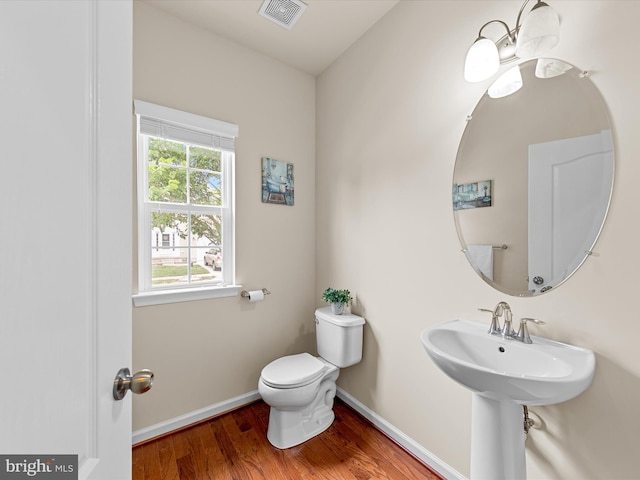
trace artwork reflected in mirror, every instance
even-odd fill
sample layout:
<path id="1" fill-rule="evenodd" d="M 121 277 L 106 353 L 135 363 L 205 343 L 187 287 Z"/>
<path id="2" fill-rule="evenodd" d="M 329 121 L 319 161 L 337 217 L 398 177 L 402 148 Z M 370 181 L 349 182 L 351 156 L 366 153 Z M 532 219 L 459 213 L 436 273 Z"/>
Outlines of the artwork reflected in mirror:
<path id="1" fill-rule="evenodd" d="M 492 205 L 491 180 L 458 185 L 454 183 L 453 188 L 453 206 L 454 210 L 469 209 L 485 207 L 489 207 Z"/>
<path id="2" fill-rule="evenodd" d="M 289 163 L 277 160 L 267 157 L 262 157 L 262 202 L 276 204 L 294 206 L 294 182 L 293 163 Z"/>
<path id="3" fill-rule="evenodd" d="M 466 254 L 469 246 L 508 245 L 508 249 L 485 249 L 491 257 L 482 268 L 474 263 L 473 256 L 467 254 L 470 264 L 485 281 L 501 292 L 516 296 L 534 296 L 556 288 L 574 273 L 590 254 L 604 223 L 612 191 L 614 158 L 612 131 L 604 101 L 588 74 L 564 62 L 565 67 L 552 76 L 536 74 L 537 59 L 519 64 L 525 86 L 513 94 L 502 98 L 491 98 L 485 93 L 469 118 L 458 151 L 453 177 L 454 191 L 465 185 L 482 184 L 477 179 L 492 178 L 492 208 L 478 208 L 467 203 L 478 201 L 463 198 L 457 208 L 454 195 L 454 217 L 461 245 Z M 500 186 L 499 203 L 493 199 L 496 184 Z M 493 275 L 485 275 L 488 261 Z M 559 61 L 543 60 L 547 64 Z"/>

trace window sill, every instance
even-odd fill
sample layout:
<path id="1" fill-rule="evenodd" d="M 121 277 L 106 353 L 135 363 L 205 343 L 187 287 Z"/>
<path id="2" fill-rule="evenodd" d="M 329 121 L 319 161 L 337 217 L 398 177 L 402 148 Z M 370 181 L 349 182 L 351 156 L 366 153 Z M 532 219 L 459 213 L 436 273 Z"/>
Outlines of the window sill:
<path id="1" fill-rule="evenodd" d="M 222 287 L 207 287 L 187 289 L 162 290 L 158 291 L 140 293 L 132 296 L 134 306 L 139 307 L 199 300 L 216 298 L 229 297 L 238 295 L 242 287 L 241 285 L 231 285 Z"/>

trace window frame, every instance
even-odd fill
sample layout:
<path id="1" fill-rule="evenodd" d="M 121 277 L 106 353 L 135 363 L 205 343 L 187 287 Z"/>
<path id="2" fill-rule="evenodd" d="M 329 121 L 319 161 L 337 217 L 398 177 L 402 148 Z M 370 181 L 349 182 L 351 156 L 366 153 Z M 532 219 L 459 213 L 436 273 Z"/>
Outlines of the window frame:
<path id="1" fill-rule="evenodd" d="M 138 282 L 138 291 L 133 297 L 134 306 L 142 306 L 232 296 L 239 294 L 241 285 L 235 285 L 235 138 L 238 134 L 238 127 L 232 124 L 145 102 L 134 100 L 134 111 L 136 115 L 137 164 Z M 151 214 L 160 210 L 166 212 L 217 215 L 222 217 L 222 280 L 218 283 L 189 284 L 182 286 L 152 286 L 152 243 Z M 221 151 L 222 195 L 220 206 L 203 206 L 184 203 L 156 202 L 148 199 L 148 137 L 161 138 L 197 147 L 203 147 Z"/>

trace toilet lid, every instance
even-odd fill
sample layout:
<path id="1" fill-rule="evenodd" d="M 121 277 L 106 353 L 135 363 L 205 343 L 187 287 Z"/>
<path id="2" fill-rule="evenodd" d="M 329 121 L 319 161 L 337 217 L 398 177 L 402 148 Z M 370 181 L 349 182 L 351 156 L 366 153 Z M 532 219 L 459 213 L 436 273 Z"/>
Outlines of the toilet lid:
<path id="1" fill-rule="evenodd" d="M 322 375 L 325 368 L 325 364 L 313 356 L 307 353 L 303 353 L 279 358 L 268 364 L 261 372 L 261 377 L 264 383 L 275 388 L 290 388 L 307 385 L 311 383 Z"/>

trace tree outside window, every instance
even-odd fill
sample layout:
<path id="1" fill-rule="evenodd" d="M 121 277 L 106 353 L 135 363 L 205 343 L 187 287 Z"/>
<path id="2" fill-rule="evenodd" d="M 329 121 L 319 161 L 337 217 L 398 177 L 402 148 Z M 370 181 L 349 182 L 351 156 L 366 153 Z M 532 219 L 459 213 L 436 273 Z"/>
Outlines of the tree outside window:
<path id="1" fill-rule="evenodd" d="M 152 245 L 152 285 L 161 285 L 206 282 L 221 277 L 216 272 L 214 263 L 204 256 L 209 252 L 222 253 L 222 215 L 203 213 L 207 207 L 220 207 L 222 203 L 222 151 L 191 145 L 159 138 L 147 137 L 148 201 L 157 206 L 157 210 L 151 212 L 151 232 L 159 233 L 162 238 L 162 245 Z"/>

